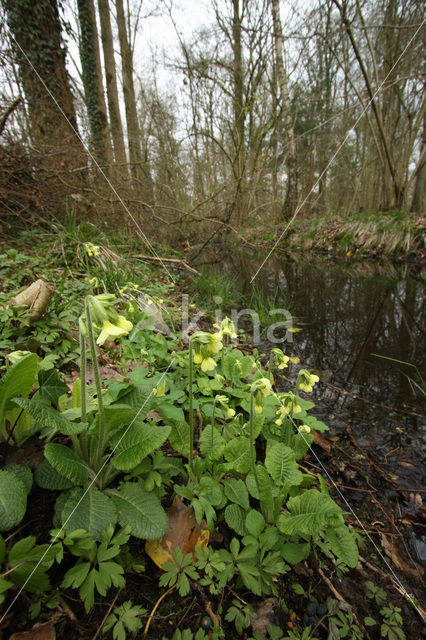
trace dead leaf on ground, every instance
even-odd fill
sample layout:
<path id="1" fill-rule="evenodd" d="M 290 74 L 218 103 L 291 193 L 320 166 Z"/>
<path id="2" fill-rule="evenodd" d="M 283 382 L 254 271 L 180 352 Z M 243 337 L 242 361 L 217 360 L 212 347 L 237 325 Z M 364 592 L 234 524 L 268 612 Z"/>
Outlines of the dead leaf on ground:
<path id="1" fill-rule="evenodd" d="M 147 540 L 145 547 L 147 553 L 161 570 L 166 562 L 173 562 L 172 555 L 175 548 L 179 546 L 184 554 L 192 553 L 195 561 L 195 547 L 199 546 L 203 548 L 207 546 L 209 539 L 209 531 L 200 527 L 196 521 L 193 510 L 184 505 L 182 498 L 180 496 L 176 496 L 171 507 L 167 510 L 168 522 L 168 530 L 161 540 Z"/>
<path id="2" fill-rule="evenodd" d="M 54 621 L 50 621 L 42 624 L 35 624 L 31 630 L 25 632 L 21 632 L 15 633 L 11 636 L 9 640 L 56 640 L 56 634 L 54 625 Z"/>
<path id="3" fill-rule="evenodd" d="M 267 627 L 270 625 L 277 625 L 280 623 L 274 610 L 279 610 L 280 604 L 278 598 L 272 597 L 264 600 L 255 611 L 256 615 L 256 619 L 252 619 L 251 624 L 253 632 L 259 632 L 266 636 L 267 632 Z"/>
<path id="4" fill-rule="evenodd" d="M 414 568 L 407 563 L 402 557 L 396 541 L 388 538 L 383 534 L 380 534 L 382 545 L 385 552 L 391 559 L 395 566 L 406 574 L 416 577 L 423 575 L 424 571 L 422 567 L 416 564 Z"/>
<path id="5" fill-rule="evenodd" d="M 328 453 L 330 453 L 331 449 L 331 445 L 329 441 L 325 438 L 318 432 L 317 431 L 313 431 L 313 439 L 314 437 L 313 443 L 319 446 Z"/>

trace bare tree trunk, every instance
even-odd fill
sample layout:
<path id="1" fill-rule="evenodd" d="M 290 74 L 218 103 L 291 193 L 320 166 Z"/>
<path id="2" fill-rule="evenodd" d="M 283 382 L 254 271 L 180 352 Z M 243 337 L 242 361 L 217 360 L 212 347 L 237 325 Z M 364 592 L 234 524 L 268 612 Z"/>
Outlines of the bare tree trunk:
<path id="1" fill-rule="evenodd" d="M 346 12 L 347 6 L 347 0 L 342 0 L 342 4 L 337 0 L 332 0 L 335 5 L 339 10 L 342 22 L 344 26 L 363 77 L 373 112 L 377 125 L 381 142 L 382 142 L 384 153 L 392 181 L 393 199 L 393 205 L 400 209 L 404 200 L 404 188 L 399 177 L 393 156 L 390 143 L 384 127 L 382 111 L 375 97 L 372 86 L 371 81 L 352 30 L 351 24 Z"/>
<path id="2" fill-rule="evenodd" d="M 420 153 L 420 166 L 418 169 L 411 207 L 411 211 L 423 214 L 425 211 L 425 204 L 424 200 L 426 176 L 426 152 L 425 154 L 426 146 L 426 112 L 423 118 L 423 126 L 422 143 Z"/>
<path id="3" fill-rule="evenodd" d="M 241 224 L 243 220 L 244 213 L 243 208 L 243 181 L 245 154 L 244 133 L 245 122 L 244 99 L 243 67 L 242 58 L 241 29 L 241 21 L 239 0 L 232 0 L 233 11 L 232 32 L 233 39 L 232 42 L 234 62 L 233 67 L 233 82 L 234 86 L 233 97 L 234 127 L 235 147 L 234 168 L 234 176 L 236 183 L 234 199 L 234 207 L 236 214 L 237 221 Z"/>
<path id="4" fill-rule="evenodd" d="M 129 152 L 129 157 L 134 188 L 139 192 L 141 189 L 141 183 L 143 179 L 143 173 L 141 149 L 141 138 L 137 112 L 133 73 L 133 53 L 130 44 L 128 32 L 127 34 L 125 15 L 123 5 L 123 0 L 115 0 L 120 48 L 121 57 L 123 90 L 127 128 L 127 132 Z"/>
<path id="5" fill-rule="evenodd" d="M 96 19 L 95 10 L 93 0 L 77 0 L 79 19 L 81 31 L 80 46 L 80 57 L 82 66 L 83 82 L 93 148 L 96 159 L 100 163 L 109 167 L 112 163 L 112 149 L 104 95 Z"/>
<path id="6" fill-rule="evenodd" d="M 104 60 L 108 107 L 109 112 L 111 132 L 113 140 L 115 163 L 123 166 L 121 170 L 125 174 L 125 166 L 127 161 L 126 156 L 123 130 L 121 117 L 120 113 L 114 53 L 109 6 L 109 0 L 98 0 L 99 15 L 100 19 L 102 47 Z"/>
<path id="7" fill-rule="evenodd" d="M 59 162 L 70 168 L 81 166 L 84 149 L 75 134 L 77 128 L 76 115 L 65 62 L 66 51 L 62 36 L 57 0 L 44 0 L 40 2 L 16 2 L 4 0 L 8 24 L 14 39 L 12 45 L 19 68 L 19 77 L 28 103 L 30 134 L 36 147 L 60 150 L 61 160 L 54 154 L 47 155 L 46 164 L 53 162 L 56 169 Z M 60 107 L 55 104 L 55 99 Z"/>
<path id="8" fill-rule="evenodd" d="M 287 191 L 283 211 L 283 215 L 290 216 L 294 213 L 297 203 L 298 196 L 297 191 L 297 178 L 296 147 L 295 138 L 288 85 L 288 80 L 284 64 L 284 58 L 283 35 L 279 9 L 279 0 L 270 0 L 273 20 L 274 42 L 278 82 L 280 87 L 280 95 L 286 131 L 286 142 L 287 152 L 286 156 L 287 174 Z"/>

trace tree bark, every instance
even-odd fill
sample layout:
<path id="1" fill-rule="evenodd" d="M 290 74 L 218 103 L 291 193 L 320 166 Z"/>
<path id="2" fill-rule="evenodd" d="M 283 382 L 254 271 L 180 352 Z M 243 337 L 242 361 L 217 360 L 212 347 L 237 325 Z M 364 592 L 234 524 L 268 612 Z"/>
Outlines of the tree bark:
<path id="1" fill-rule="evenodd" d="M 131 48 L 127 31 L 123 4 L 123 0 L 115 0 L 121 59 L 122 72 L 123 94 L 124 98 L 130 163 L 131 173 L 135 190 L 141 192 L 141 187 L 143 184 L 143 172 L 141 148 L 141 137 L 138 119 L 133 74 L 133 53 Z"/>
<path id="2" fill-rule="evenodd" d="M 244 130 L 245 126 L 244 95 L 243 67 L 242 56 L 241 33 L 241 21 L 239 0 L 232 0 L 233 10 L 232 33 L 233 38 L 232 42 L 233 54 L 233 101 L 235 154 L 233 171 L 236 184 L 235 186 L 234 205 L 237 220 L 241 225 L 244 216 L 243 191 L 245 152 Z"/>
<path id="3" fill-rule="evenodd" d="M 426 171 L 426 156 L 425 152 L 426 146 L 426 112 L 423 118 L 423 126 L 422 143 L 420 151 L 420 166 L 418 169 L 411 207 L 411 211 L 421 214 L 425 214 L 425 193 Z"/>
<path id="4" fill-rule="evenodd" d="M 66 49 L 62 36 L 60 17 L 56 0 L 21 0 L 17 2 L 13 0 L 4 0 L 7 16 L 7 20 L 12 37 L 12 46 L 19 69 L 19 75 L 28 105 L 30 133 L 34 146 L 43 153 L 39 163 L 44 169 L 55 170 L 59 167 L 73 169 L 83 166 L 86 162 L 86 154 L 78 137 L 76 115 L 68 76 L 65 65 Z M 82 177 L 76 172 L 71 181 L 78 185 Z"/>
<path id="5" fill-rule="evenodd" d="M 107 96 L 111 131 L 113 142 L 115 163 L 123 166 L 121 171 L 125 172 L 125 166 L 127 161 L 125 148 L 123 128 L 120 112 L 119 103 L 113 42 L 109 6 L 109 0 L 98 0 L 99 15 L 100 19 L 102 47 L 103 51 Z"/>
<path id="6" fill-rule="evenodd" d="M 95 10 L 93 0 L 77 0 L 79 20 L 81 32 L 80 43 L 80 55 L 85 96 L 85 100 L 88 114 L 92 147 L 96 161 L 104 167 L 109 167 L 112 163 L 112 149 L 104 95 L 96 19 Z"/>
<path id="7" fill-rule="evenodd" d="M 363 77 L 373 112 L 377 125 L 381 142 L 382 142 L 384 153 L 392 182 L 393 200 L 392 205 L 398 208 L 402 206 L 404 199 L 404 189 L 398 174 L 389 140 L 384 127 L 383 119 L 383 115 L 375 96 L 369 75 L 363 60 L 352 30 L 351 25 L 346 12 L 347 6 L 347 0 L 343 0 L 341 4 L 338 0 L 332 0 L 335 5 L 339 10 L 341 16 L 341 20 L 348 36 L 358 64 Z"/>
<path id="8" fill-rule="evenodd" d="M 272 13 L 277 74 L 280 90 L 280 96 L 282 107 L 286 132 L 286 142 L 287 152 L 286 156 L 287 178 L 287 189 L 286 196 L 282 213 L 283 217 L 290 217 L 296 209 L 298 197 L 296 153 L 296 146 L 288 83 L 288 79 L 284 64 L 284 57 L 283 34 L 279 8 L 279 0 L 270 0 Z"/>

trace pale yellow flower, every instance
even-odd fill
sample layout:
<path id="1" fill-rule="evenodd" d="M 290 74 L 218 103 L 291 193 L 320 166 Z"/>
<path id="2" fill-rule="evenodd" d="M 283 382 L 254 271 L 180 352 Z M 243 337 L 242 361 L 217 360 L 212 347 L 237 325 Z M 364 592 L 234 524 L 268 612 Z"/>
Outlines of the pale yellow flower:
<path id="1" fill-rule="evenodd" d="M 106 341 L 113 340 L 118 337 L 125 335 L 128 333 L 126 330 L 116 325 L 111 323 L 109 320 L 105 320 L 102 326 L 101 332 L 96 341 L 98 345 L 103 345 Z"/>
<path id="2" fill-rule="evenodd" d="M 119 315 L 118 320 L 116 324 L 119 328 L 123 329 L 126 333 L 128 333 L 132 330 L 133 326 L 133 324 L 123 316 Z"/>
<path id="3" fill-rule="evenodd" d="M 201 368 L 203 372 L 211 371 L 212 370 L 216 367 L 216 363 L 214 359 L 210 357 L 207 357 L 202 360 L 201 364 Z"/>
<path id="4" fill-rule="evenodd" d="M 211 334 L 208 346 L 209 349 L 212 354 L 217 354 L 223 348 L 222 337 L 221 333 L 213 333 L 215 334 Z"/>

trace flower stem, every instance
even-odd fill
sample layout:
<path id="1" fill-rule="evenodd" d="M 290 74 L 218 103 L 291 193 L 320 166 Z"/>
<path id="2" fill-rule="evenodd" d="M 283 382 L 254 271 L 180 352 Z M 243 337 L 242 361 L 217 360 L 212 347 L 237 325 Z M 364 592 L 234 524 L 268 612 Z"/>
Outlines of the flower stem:
<path id="1" fill-rule="evenodd" d="M 254 393 L 255 392 L 251 391 L 250 396 L 250 403 L 249 426 L 250 448 L 250 453 L 251 467 L 259 494 L 259 499 L 260 497 L 259 483 L 258 479 L 256 467 L 255 453 L 254 430 Z"/>
<path id="2" fill-rule="evenodd" d="M 193 458 L 194 436 L 193 411 L 193 354 L 192 341 L 189 337 L 189 455 L 188 460 L 191 472 L 194 470 Z"/>
<path id="3" fill-rule="evenodd" d="M 86 343 L 85 337 L 80 329 L 80 376 L 81 388 L 80 392 L 81 414 L 81 418 L 82 422 L 87 422 L 86 403 L 86 368 L 87 364 Z"/>
<path id="4" fill-rule="evenodd" d="M 214 442 L 214 430 L 215 418 L 216 400 L 217 396 L 215 396 L 213 406 L 211 421 L 211 452 L 213 452 Z"/>
<path id="5" fill-rule="evenodd" d="M 87 341 L 80 328 L 80 395 L 81 417 L 81 421 L 85 424 L 87 421 L 86 389 L 86 375 L 87 363 L 86 342 Z M 86 461 L 89 461 L 87 432 L 82 432 L 80 436 L 80 443 L 81 451 Z"/>
<path id="6" fill-rule="evenodd" d="M 92 319 L 89 305 L 86 304 L 86 314 L 88 329 L 89 339 L 95 383 L 98 401 L 99 421 L 99 431 L 95 456 L 94 457 L 94 463 L 96 468 L 99 466 L 101 458 L 105 448 L 105 416 L 102 395 L 102 388 L 99 370 Z"/>

